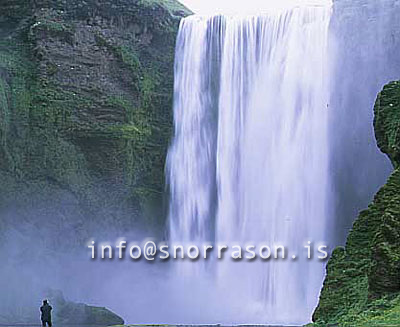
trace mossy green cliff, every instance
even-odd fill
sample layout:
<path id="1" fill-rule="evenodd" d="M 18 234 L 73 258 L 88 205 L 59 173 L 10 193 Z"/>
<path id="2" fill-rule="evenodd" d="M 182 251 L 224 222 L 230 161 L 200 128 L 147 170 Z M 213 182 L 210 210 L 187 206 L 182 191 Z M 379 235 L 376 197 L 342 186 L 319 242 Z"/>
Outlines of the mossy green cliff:
<path id="1" fill-rule="evenodd" d="M 180 18 L 188 14 L 187 10 L 176 1 L 132 0 L 56 0 L 20 1 L 13 0 L 0 2 L 0 228 L 19 228 L 17 222 L 27 222 L 39 233 L 46 228 L 67 238 L 80 239 L 91 235 L 91 227 L 109 229 L 113 226 L 127 229 L 139 222 L 149 226 L 162 226 L 163 215 L 161 209 L 164 179 L 164 163 L 172 125 L 173 67 L 175 40 Z"/>
<path id="2" fill-rule="evenodd" d="M 327 273 L 320 299 L 320 303 L 314 314 L 314 320 L 321 326 L 331 325 L 340 326 L 400 326 L 400 82 L 392 82 L 384 87 L 376 100 L 374 126 L 378 145 L 382 151 L 388 155 L 392 162 L 395 169 L 388 181 L 377 194 L 372 204 L 365 211 L 361 212 L 350 233 L 345 247 L 336 249 L 327 266 Z"/>

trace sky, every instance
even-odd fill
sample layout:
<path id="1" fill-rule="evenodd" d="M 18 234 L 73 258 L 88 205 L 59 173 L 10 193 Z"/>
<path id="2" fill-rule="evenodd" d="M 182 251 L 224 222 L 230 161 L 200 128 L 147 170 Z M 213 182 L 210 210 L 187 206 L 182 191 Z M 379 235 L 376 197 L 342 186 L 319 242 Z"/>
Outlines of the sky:
<path id="1" fill-rule="evenodd" d="M 225 14 L 261 14 L 270 10 L 292 5 L 294 3 L 309 3 L 316 4 L 329 2 L 329 0 L 178 0 L 185 5 L 195 13 L 203 15 L 218 14 L 220 13 Z"/>

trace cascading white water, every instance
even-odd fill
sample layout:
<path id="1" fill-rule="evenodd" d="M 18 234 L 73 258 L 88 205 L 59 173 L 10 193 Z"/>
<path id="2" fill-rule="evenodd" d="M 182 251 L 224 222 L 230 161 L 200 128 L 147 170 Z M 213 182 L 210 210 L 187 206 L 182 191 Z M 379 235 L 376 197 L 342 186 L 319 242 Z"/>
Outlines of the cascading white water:
<path id="1" fill-rule="evenodd" d="M 263 262 L 233 263 L 228 260 L 216 262 L 215 278 L 219 293 L 234 299 L 246 323 L 307 323 L 316 305 L 325 267 L 315 259 L 307 262 L 304 258 L 291 259 L 292 254 L 305 257 L 304 245 L 309 241 L 326 243 L 326 224 L 329 215 L 327 202 L 330 195 L 328 175 L 328 128 L 327 124 L 329 107 L 328 80 L 328 28 L 331 12 L 331 5 L 298 7 L 275 11 L 255 17 L 209 17 L 191 16 L 182 21 L 177 42 L 175 74 L 175 98 L 174 102 L 175 136 L 168 155 L 167 172 L 170 195 L 169 232 L 171 242 L 209 242 L 246 245 L 264 243 L 285 245 L 290 253 L 290 259 L 283 262 L 271 261 Z M 201 265 L 196 261 L 186 273 L 201 272 Z"/>

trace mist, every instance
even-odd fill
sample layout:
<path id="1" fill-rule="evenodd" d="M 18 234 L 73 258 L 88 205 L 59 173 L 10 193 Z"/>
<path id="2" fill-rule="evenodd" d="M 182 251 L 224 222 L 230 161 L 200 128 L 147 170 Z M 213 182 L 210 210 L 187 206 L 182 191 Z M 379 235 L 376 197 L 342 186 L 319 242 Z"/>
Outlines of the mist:
<path id="1" fill-rule="evenodd" d="M 146 224 L 136 212 L 98 212 L 89 217 L 79 210 L 77 204 L 71 205 L 66 195 L 64 203 L 54 203 L 51 197 L 45 202 L 36 203 L 34 196 L 25 203 L 1 208 L 0 265 L 0 323 L 37 323 L 39 319 L 39 308 L 43 299 L 48 297 L 49 289 L 60 290 L 68 300 L 107 308 L 122 317 L 126 323 L 160 324 L 265 323 L 269 318 L 263 307 L 246 306 L 247 298 L 240 298 L 241 290 L 233 280 L 228 284 L 218 284 L 212 265 L 206 265 L 202 274 L 185 276 L 176 274 L 176 263 L 170 260 L 163 262 L 133 261 L 129 259 L 90 259 L 90 250 L 87 246 L 90 240 L 112 244 L 122 237 L 129 241 L 140 241 L 149 238 L 164 242 L 167 234 L 167 213 L 164 209 L 164 217 L 153 217 L 158 226 Z M 385 83 L 400 78 L 400 39 L 399 2 L 393 1 L 342 0 L 334 2 L 332 18 L 329 28 L 329 48 L 331 60 L 330 100 L 328 108 L 329 174 L 332 190 L 328 227 L 333 246 L 344 244 L 349 231 L 360 210 L 365 209 L 377 190 L 382 186 L 393 169 L 388 159 L 377 149 L 373 129 L 373 107 L 377 94 Z M 31 208 L 27 214 L 23 206 Z M 250 263 L 244 270 L 252 268 Z"/>
<path id="2" fill-rule="evenodd" d="M 172 260 L 151 262 L 144 259 L 131 260 L 127 252 L 122 260 L 117 258 L 118 254 L 114 247 L 113 259 L 101 259 L 99 255 L 95 260 L 91 259 L 91 251 L 87 246 L 92 239 L 100 243 L 115 246 L 122 236 L 128 241 L 141 242 L 150 237 L 157 242 L 163 239 L 162 234 L 158 240 L 154 238 L 157 232 L 143 231 L 128 233 L 124 231 L 109 231 L 105 234 L 103 230 L 93 232 L 93 237 L 84 242 L 80 242 L 78 247 L 72 241 L 69 249 L 66 238 L 62 241 L 50 231 L 35 231 L 33 226 L 27 223 L 22 230 L 10 230 L 3 234 L 0 259 L 2 263 L 0 274 L 0 289 L 2 290 L 0 298 L 0 323 L 13 323 L 36 324 L 39 319 L 39 308 L 43 299 L 47 299 L 52 291 L 61 291 L 66 300 L 95 306 L 106 307 L 123 318 L 125 323 L 146 324 L 190 324 L 194 323 L 205 324 L 221 322 L 232 324 L 247 322 L 249 312 L 239 305 L 235 298 L 226 298 L 227 289 L 220 289 L 213 277 L 212 269 L 201 276 L 177 276 L 175 265 L 182 264 Z M 49 299 L 56 315 L 58 307 Z M 66 236 L 70 227 L 64 225 Z M 184 264 L 197 265 L 199 262 L 189 262 Z M 248 269 L 252 268 L 252 263 L 247 263 Z M 255 313 L 262 314 L 262 310 Z M 261 318 L 256 320 L 262 322 Z"/>

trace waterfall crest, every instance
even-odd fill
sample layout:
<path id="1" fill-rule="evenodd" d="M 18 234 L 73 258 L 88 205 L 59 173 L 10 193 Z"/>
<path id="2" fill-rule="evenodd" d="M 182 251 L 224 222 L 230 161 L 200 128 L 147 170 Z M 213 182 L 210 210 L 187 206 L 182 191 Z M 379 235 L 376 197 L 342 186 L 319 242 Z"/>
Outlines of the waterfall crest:
<path id="1" fill-rule="evenodd" d="M 210 273 L 221 296 L 233 298 L 232 303 L 243 312 L 242 318 L 228 323 L 305 323 L 310 321 L 312 310 L 316 306 L 324 272 L 324 264 L 315 261 L 291 260 L 292 253 L 301 256 L 307 241 L 327 243 L 326 227 L 329 215 L 328 201 L 330 196 L 328 172 L 328 129 L 329 91 L 328 29 L 332 8 L 328 5 L 297 7 L 259 16 L 239 17 L 216 16 L 210 17 L 192 16 L 182 20 L 176 46 L 174 115 L 175 134 L 167 157 L 167 176 L 170 194 L 169 227 L 170 242 L 208 242 L 233 244 L 264 243 L 285 245 L 290 253 L 290 258 L 283 262 L 262 262 L 234 263 L 229 260 L 214 262 Z M 203 265 L 192 262 L 185 274 L 202 273 Z"/>

